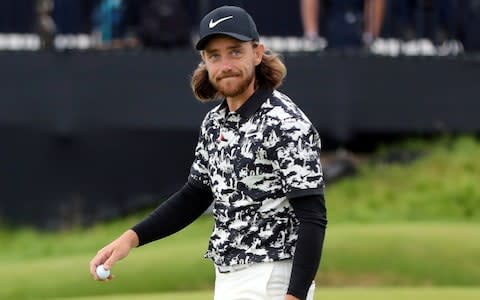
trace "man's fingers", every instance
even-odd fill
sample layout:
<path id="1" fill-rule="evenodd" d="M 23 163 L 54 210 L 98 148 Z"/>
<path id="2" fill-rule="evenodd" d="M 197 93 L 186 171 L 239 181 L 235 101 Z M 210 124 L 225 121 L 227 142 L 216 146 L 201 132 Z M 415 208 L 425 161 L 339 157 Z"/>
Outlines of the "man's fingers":
<path id="1" fill-rule="evenodd" d="M 96 273 L 95 268 L 96 270 L 95 264 L 94 266 L 93 262 L 90 262 L 90 274 L 94 277 L 92 278 L 97 279 Z"/>
<path id="2" fill-rule="evenodd" d="M 115 263 L 120 260 L 124 258 L 128 253 L 131 247 L 128 236 L 124 234 L 119 238 L 109 244 L 97 252 L 97 255 L 91 260 L 90 265 L 90 272 L 95 280 L 99 280 L 104 279 L 96 273 L 98 265 L 103 265 L 104 269 L 111 270 Z M 109 280 L 114 277 L 110 276 L 106 279 Z"/>
<path id="3" fill-rule="evenodd" d="M 90 272 L 95 279 L 97 280 L 99 279 L 96 273 L 96 270 L 97 266 L 102 264 L 111 257 L 112 251 L 110 251 L 102 249 L 97 254 L 90 262 Z"/>
<path id="4" fill-rule="evenodd" d="M 106 270 L 111 270 L 111 269 L 116 262 L 118 260 L 116 256 L 112 255 L 103 265 Z"/>
<path id="5" fill-rule="evenodd" d="M 110 270 L 117 261 L 119 260 L 120 256 L 118 252 L 119 251 L 113 251 L 109 258 L 103 263 L 104 268 L 108 270 Z"/>

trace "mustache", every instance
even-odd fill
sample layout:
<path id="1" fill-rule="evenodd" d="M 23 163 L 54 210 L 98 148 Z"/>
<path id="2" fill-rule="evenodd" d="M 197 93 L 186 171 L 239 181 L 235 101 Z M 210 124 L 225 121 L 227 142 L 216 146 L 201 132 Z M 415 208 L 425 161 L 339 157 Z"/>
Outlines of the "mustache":
<path id="1" fill-rule="evenodd" d="M 230 77 L 235 77 L 240 75 L 240 73 L 236 72 L 227 72 L 220 74 L 217 78 L 217 80 L 219 80 Z"/>

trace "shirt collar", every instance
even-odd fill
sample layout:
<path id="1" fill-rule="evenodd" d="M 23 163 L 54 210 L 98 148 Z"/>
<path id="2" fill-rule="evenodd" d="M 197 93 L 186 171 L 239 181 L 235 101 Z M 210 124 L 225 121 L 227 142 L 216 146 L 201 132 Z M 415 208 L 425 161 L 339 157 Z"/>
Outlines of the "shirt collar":
<path id="1" fill-rule="evenodd" d="M 249 119 L 261 106 L 270 95 L 272 95 L 273 91 L 272 89 L 264 88 L 258 88 L 250 97 L 236 112 L 243 118 Z M 226 113 L 228 113 L 228 106 L 225 98 L 216 110 L 218 112 L 224 109 L 226 110 Z"/>

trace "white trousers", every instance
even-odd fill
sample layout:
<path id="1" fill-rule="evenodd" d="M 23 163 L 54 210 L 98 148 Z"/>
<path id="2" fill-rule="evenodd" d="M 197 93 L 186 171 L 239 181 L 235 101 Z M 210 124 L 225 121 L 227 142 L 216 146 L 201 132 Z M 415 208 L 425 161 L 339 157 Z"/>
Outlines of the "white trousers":
<path id="1" fill-rule="evenodd" d="M 238 270 L 226 273 L 220 273 L 216 268 L 216 274 L 214 300 L 284 300 L 288 288 L 292 266 L 292 260 L 279 261 L 266 263 L 257 263 L 243 269 Z M 315 285 L 312 281 L 306 300 L 313 300 Z"/>

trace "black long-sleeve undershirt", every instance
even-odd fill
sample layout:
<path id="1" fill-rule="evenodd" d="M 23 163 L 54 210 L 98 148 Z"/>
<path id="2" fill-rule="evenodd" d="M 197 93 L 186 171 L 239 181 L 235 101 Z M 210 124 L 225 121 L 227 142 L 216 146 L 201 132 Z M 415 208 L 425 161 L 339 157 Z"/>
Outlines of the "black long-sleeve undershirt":
<path id="1" fill-rule="evenodd" d="M 322 252 L 327 222 L 325 201 L 323 195 L 312 195 L 308 196 L 303 196 L 295 198 L 289 200 L 300 223 L 298 231 L 298 239 L 296 244 L 296 248 L 293 260 L 293 264 L 290 281 L 287 293 L 301 299 L 306 299 L 309 288 L 314 278 L 319 266 Z"/>
<path id="2" fill-rule="evenodd" d="M 293 198 L 289 200 L 299 221 L 298 237 L 289 286 L 288 293 L 300 299 L 305 299 L 309 288 L 314 278 L 318 268 L 322 251 L 326 225 L 327 224 L 325 204 L 323 195 L 307 195 Z M 138 236 L 140 246 L 170 235 L 182 229 L 194 221 L 209 207 L 213 200 L 212 190 L 202 188 L 188 181 L 182 188 L 163 203 L 148 216 L 132 228 Z"/>
<path id="3" fill-rule="evenodd" d="M 213 195 L 210 189 L 202 189 L 188 181 L 181 189 L 171 196 L 143 220 L 131 229 L 136 232 L 139 239 L 139 246 L 143 245 L 170 235 L 177 232 L 193 222 L 209 207 L 213 200 Z"/>

